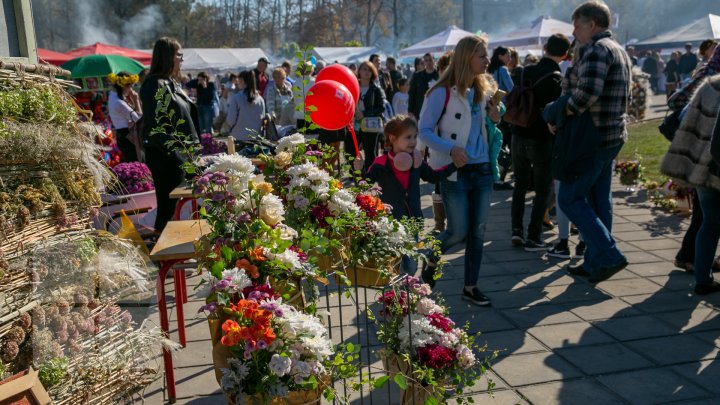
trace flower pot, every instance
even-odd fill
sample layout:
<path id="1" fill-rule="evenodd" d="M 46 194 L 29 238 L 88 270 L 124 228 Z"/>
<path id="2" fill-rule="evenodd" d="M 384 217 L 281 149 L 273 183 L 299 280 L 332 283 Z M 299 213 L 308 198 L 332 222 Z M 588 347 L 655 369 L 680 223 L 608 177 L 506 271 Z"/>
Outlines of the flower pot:
<path id="1" fill-rule="evenodd" d="M 400 266 L 401 262 L 400 258 L 392 258 L 379 261 L 372 259 L 365 263 L 361 264 L 356 264 L 347 268 L 345 272 L 347 277 L 353 285 L 368 287 L 383 286 L 387 285 L 392 277 L 400 273 Z M 386 274 L 383 274 L 383 269 Z"/>
<path id="2" fill-rule="evenodd" d="M 622 173 L 621 171 L 620 178 L 620 182 L 622 185 L 629 186 L 636 185 L 639 179 L 639 172 L 632 172 Z"/>
<path id="3" fill-rule="evenodd" d="M 407 378 L 408 389 L 402 390 L 400 405 L 423 405 L 428 398 L 433 396 L 437 399 L 442 398 L 442 388 L 430 386 L 425 386 L 418 382 L 413 381 L 409 378 Z M 388 374 L 389 378 L 393 380 L 396 374 L 402 374 L 407 377 L 412 376 L 412 371 L 410 363 L 404 358 L 394 353 L 381 352 L 380 354 L 384 368 Z"/>
<path id="4" fill-rule="evenodd" d="M 692 211 L 692 201 L 690 197 L 686 197 L 684 198 L 680 198 L 676 199 L 677 205 L 677 206 L 674 211 L 677 212 L 683 213 L 687 213 Z"/>
<path id="5" fill-rule="evenodd" d="M 338 248 L 332 248 L 330 254 L 321 254 L 313 250 L 308 255 L 316 258 L 318 266 L 321 272 L 326 274 L 335 271 L 340 270 L 347 264 L 349 259 L 345 247 Z"/>

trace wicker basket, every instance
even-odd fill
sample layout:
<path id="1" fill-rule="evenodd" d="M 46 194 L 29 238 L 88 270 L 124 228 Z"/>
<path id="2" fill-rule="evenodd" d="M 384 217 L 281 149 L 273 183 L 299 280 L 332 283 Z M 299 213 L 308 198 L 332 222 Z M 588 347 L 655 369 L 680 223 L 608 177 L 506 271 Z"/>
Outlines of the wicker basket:
<path id="1" fill-rule="evenodd" d="M 363 264 L 356 264 L 345 269 L 346 276 L 349 280 L 351 284 L 361 287 L 380 287 L 385 286 L 389 283 L 390 279 L 400 273 L 401 258 L 391 258 L 379 262 L 373 259 Z M 384 269 L 387 275 L 382 274 Z"/>
<path id="2" fill-rule="evenodd" d="M 437 388 L 430 386 L 424 386 L 418 382 L 407 379 L 408 389 L 402 390 L 401 399 L 401 405 L 423 405 L 428 398 L 433 396 L 437 399 L 442 397 L 442 388 Z M 412 372 L 410 363 L 399 355 L 392 353 L 381 352 L 382 365 L 392 380 L 396 374 L 401 374 L 405 376 L 410 376 Z"/>

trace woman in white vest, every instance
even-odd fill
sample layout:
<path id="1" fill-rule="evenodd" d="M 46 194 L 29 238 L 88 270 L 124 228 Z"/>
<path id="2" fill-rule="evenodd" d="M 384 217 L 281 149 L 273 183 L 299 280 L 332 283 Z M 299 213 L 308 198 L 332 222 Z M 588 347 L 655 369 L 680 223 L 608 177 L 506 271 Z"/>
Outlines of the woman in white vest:
<path id="1" fill-rule="evenodd" d="M 500 111 L 492 99 L 492 91 L 485 73 L 489 64 L 487 42 L 479 36 L 472 35 L 461 39 L 456 47 L 449 67 L 433 87 L 428 92 L 420 114 L 419 127 L 419 138 L 429 149 L 429 163 L 433 168 L 438 169 L 452 162 L 460 169 L 441 183 L 441 192 L 448 222 L 447 229 L 439 235 L 442 253 L 465 239 L 465 262 L 463 298 L 477 305 L 490 306 L 490 300 L 478 290 L 477 284 L 482 258 L 485 228 L 490 207 L 493 179 L 489 158 L 488 136 L 484 120 L 488 115 L 493 122 L 500 122 Z M 423 280 L 430 283 L 435 273 L 432 261 L 423 272 Z"/>

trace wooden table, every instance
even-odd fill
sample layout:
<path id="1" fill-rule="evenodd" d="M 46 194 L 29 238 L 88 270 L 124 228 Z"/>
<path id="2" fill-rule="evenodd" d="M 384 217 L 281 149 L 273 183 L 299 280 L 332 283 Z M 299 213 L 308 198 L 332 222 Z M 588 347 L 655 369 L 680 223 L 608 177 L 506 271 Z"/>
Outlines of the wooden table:
<path id="1" fill-rule="evenodd" d="M 185 221 L 171 221 L 167 223 L 150 255 L 151 260 L 160 262 L 160 270 L 157 280 L 157 294 L 161 328 L 165 336 L 169 338 L 169 321 L 165 296 L 165 279 L 168 272 L 174 265 L 196 257 L 194 242 L 204 235 L 210 232 L 209 225 L 203 220 L 189 220 Z M 186 343 L 183 304 L 187 302 L 187 293 L 184 269 L 174 269 L 173 273 L 175 290 L 175 300 L 177 311 L 179 342 L 185 347 Z M 176 387 L 171 353 L 163 348 L 163 355 L 169 399 L 172 404 L 176 401 Z"/>

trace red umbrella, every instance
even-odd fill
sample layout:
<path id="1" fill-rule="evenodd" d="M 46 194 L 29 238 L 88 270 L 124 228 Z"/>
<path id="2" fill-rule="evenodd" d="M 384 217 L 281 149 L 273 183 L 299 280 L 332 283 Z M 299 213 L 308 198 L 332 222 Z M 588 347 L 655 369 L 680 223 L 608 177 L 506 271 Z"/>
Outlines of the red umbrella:
<path id="1" fill-rule="evenodd" d="M 97 43 L 72 50 L 66 53 L 73 58 L 89 55 L 97 54 L 110 55 L 118 55 L 127 57 L 136 60 L 144 65 L 149 66 L 151 62 L 152 56 L 150 53 L 143 52 L 127 48 L 111 45 L 99 43 Z"/>
<path id="2" fill-rule="evenodd" d="M 43 62 L 54 65 L 59 66 L 70 60 L 75 57 L 62 53 L 53 51 L 40 48 L 37 48 L 38 56 L 41 62 Z"/>

